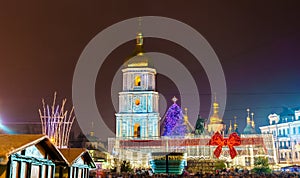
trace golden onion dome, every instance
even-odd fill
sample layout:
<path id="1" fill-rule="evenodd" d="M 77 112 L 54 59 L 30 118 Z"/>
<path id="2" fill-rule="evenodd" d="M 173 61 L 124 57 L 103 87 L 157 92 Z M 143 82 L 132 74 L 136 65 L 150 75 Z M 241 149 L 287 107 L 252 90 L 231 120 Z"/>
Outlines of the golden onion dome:
<path id="1" fill-rule="evenodd" d="M 215 102 L 213 104 L 214 107 L 219 107 L 219 104 Z"/>
<path id="2" fill-rule="evenodd" d="M 154 65 L 150 64 L 150 59 L 146 54 L 145 56 L 145 52 L 143 48 L 143 37 L 142 33 L 138 33 L 136 39 L 136 46 L 134 51 L 133 54 L 126 58 L 124 65 L 126 67 L 134 68 L 145 67 L 151 67 Z"/>
<path id="3" fill-rule="evenodd" d="M 221 124 L 222 123 L 222 119 L 218 118 L 220 117 L 216 115 L 214 115 L 210 117 L 210 124 Z"/>
<path id="4" fill-rule="evenodd" d="M 219 104 L 215 101 L 213 104 L 213 114 L 210 118 L 210 124 L 220 124 L 222 123 L 222 119 L 220 118 L 218 114 Z"/>

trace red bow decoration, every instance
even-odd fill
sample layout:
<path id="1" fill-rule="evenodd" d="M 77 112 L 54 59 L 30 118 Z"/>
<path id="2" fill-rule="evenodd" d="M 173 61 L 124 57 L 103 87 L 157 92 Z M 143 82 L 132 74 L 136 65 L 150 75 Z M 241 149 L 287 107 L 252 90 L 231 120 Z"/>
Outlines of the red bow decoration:
<path id="1" fill-rule="evenodd" d="M 235 132 L 229 135 L 229 138 L 223 138 L 221 134 L 218 132 L 216 132 L 212 137 L 210 141 L 209 140 L 209 145 L 217 145 L 217 147 L 214 152 L 214 154 L 218 159 L 222 151 L 222 147 L 227 145 L 228 146 L 230 151 L 230 155 L 232 159 L 237 155 L 237 152 L 234 147 L 235 146 L 241 145 L 241 139 L 238 135 L 236 132 L 235 134 Z"/>

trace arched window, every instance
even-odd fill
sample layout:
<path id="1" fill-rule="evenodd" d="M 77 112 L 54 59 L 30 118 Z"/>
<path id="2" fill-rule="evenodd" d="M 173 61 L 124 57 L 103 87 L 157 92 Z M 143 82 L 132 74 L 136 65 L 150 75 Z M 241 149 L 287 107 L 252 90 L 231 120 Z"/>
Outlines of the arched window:
<path id="1" fill-rule="evenodd" d="M 135 75 L 135 81 L 134 82 L 135 86 L 141 86 L 141 78 L 138 74 L 136 77 Z"/>
<path id="2" fill-rule="evenodd" d="M 137 122 L 134 126 L 134 136 L 135 138 L 139 138 L 140 136 L 140 124 L 138 123 Z"/>

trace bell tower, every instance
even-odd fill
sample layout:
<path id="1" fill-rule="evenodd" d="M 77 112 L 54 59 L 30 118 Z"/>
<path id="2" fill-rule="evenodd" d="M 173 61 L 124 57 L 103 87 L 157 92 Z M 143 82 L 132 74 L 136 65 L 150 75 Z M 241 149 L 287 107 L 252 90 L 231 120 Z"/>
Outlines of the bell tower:
<path id="1" fill-rule="evenodd" d="M 136 39 L 136 47 L 133 54 L 128 58 L 124 65 L 123 74 L 123 90 L 119 94 L 119 111 L 116 115 L 116 138 L 137 138 L 142 139 L 152 137 L 156 137 L 160 136 L 159 129 L 160 131 L 159 125 L 160 118 L 158 110 L 158 101 L 159 97 L 158 92 L 155 91 L 155 80 L 156 70 L 151 67 L 150 59 L 144 54 L 143 45 L 143 37 L 142 33 L 138 33 Z"/>

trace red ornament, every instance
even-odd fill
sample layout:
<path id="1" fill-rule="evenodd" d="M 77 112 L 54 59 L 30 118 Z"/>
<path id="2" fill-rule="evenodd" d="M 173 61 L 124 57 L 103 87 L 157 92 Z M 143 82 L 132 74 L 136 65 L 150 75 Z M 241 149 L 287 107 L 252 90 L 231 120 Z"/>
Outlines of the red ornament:
<path id="1" fill-rule="evenodd" d="M 217 147 L 214 152 L 214 154 L 218 159 L 222 151 L 222 147 L 224 146 L 228 146 L 230 151 L 230 155 L 232 159 L 237 155 L 237 152 L 234 147 L 235 146 L 241 145 L 241 139 L 238 135 L 237 133 L 233 133 L 229 135 L 229 138 L 223 138 L 221 134 L 218 132 L 216 132 L 212 137 L 210 141 L 209 140 L 209 145 L 217 145 Z"/>

